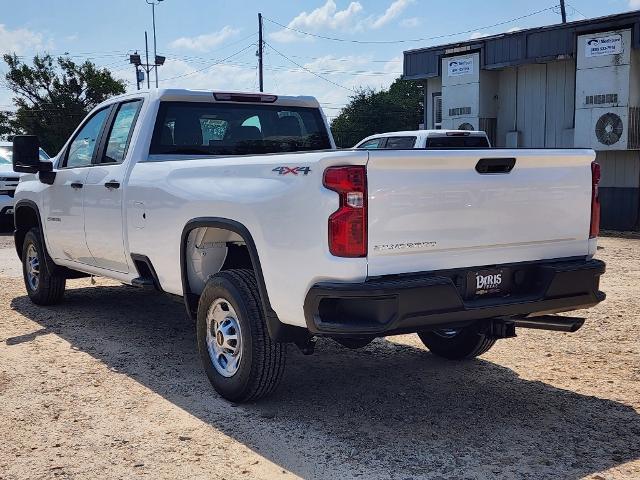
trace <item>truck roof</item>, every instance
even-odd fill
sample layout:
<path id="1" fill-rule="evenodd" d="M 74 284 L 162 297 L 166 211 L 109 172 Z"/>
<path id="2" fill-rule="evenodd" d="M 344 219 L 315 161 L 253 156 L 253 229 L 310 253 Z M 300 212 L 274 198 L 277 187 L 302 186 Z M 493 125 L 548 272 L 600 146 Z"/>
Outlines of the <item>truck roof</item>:
<path id="1" fill-rule="evenodd" d="M 423 130 L 401 131 L 397 131 L 373 134 L 361 141 L 371 138 L 398 136 L 413 136 L 424 137 L 445 136 L 448 134 L 462 134 L 470 136 L 487 136 L 484 131 L 461 130 L 445 129 L 439 129 L 435 130 Z"/>
<path id="2" fill-rule="evenodd" d="M 255 97 L 257 103 L 315 108 L 319 108 L 320 105 L 316 98 L 311 96 L 289 96 L 260 92 L 248 92 L 213 90 L 202 90 L 167 88 L 160 88 L 158 89 L 144 90 L 125 94 L 110 98 L 106 103 L 116 102 L 123 98 L 139 97 L 141 94 L 153 100 L 164 101 L 184 101 L 229 102 L 233 102 L 233 96 L 240 96 L 244 97 L 243 103 L 254 103 L 250 101 L 247 102 L 246 97 Z M 276 100 L 271 100 L 263 102 L 258 101 L 259 98 L 269 98 L 274 96 Z M 221 95 L 231 97 L 228 99 L 220 99 Z M 217 95 L 218 99 L 214 96 Z"/>

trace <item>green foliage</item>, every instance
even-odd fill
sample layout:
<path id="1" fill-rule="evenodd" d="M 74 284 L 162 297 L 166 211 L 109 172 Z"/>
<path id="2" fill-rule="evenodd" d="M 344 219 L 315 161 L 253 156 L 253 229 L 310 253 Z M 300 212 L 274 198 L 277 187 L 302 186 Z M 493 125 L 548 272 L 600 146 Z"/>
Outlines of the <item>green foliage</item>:
<path id="1" fill-rule="evenodd" d="M 78 65 L 67 57 L 60 57 L 55 60 L 49 55 L 35 56 L 32 66 L 22 63 L 16 55 L 5 54 L 3 58 L 9 69 L 5 76 L 6 86 L 16 94 L 13 100 L 17 109 L 11 116 L 5 112 L 0 116 L 0 135 L 24 133 L 38 135 L 43 148 L 52 155 L 58 152 L 75 128 L 91 109 L 111 96 L 125 92 L 125 85 L 123 81 L 114 79 L 108 70 L 98 68 L 90 60 Z"/>
<path id="2" fill-rule="evenodd" d="M 352 96 L 349 103 L 331 123 L 332 132 L 339 147 L 351 147 L 367 136 L 391 131 L 410 130 L 416 130 L 423 119 L 423 87 L 419 82 L 396 79 L 387 90 L 376 91 L 369 89 L 362 89 Z"/>

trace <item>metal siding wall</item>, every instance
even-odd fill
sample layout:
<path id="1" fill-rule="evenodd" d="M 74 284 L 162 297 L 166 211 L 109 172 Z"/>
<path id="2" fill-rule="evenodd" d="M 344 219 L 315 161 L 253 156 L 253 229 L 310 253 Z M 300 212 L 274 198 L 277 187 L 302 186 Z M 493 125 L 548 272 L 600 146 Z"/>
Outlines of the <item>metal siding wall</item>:
<path id="1" fill-rule="evenodd" d="M 545 144 L 545 123 L 546 117 L 545 113 L 546 97 L 546 64 L 534 64 L 518 67 L 517 117 L 517 124 L 518 128 L 521 132 L 521 147 L 526 148 L 544 148 Z"/>
<path id="2" fill-rule="evenodd" d="M 496 147 L 506 147 L 506 136 L 507 132 L 512 131 L 516 129 L 517 77 L 517 68 L 509 68 L 499 72 L 498 101 L 497 130 Z"/>
<path id="3" fill-rule="evenodd" d="M 597 160 L 602 168 L 602 176 L 600 186 L 600 194 L 602 209 L 602 217 L 601 226 L 606 229 L 621 230 L 631 230 L 640 228 L 640 151 L 598 151 Z"/>
<path id="4" fill-rule="evenodd" d="M 640 188 L 640 151 L 597 151 L 597 160 L 600 164 L 602 168 L 602 176 L 600 186 L 605 187 L 630 188 Z"/>
<path id="5" fill-rule="evenodd" d="M 575 104 L 575 61 L 562 61 L 547 64 L 546 99 L 546 117 L 545 148 L 568 148 L 573 147 L 573 134 L 566 131 L 573 128 Z"/>

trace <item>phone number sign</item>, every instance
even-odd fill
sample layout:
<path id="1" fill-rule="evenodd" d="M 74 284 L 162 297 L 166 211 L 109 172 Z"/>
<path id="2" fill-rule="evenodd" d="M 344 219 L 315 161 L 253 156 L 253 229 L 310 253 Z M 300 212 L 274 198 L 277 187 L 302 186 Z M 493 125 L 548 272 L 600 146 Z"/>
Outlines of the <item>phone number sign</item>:
<path id="1" fill-rule="evenodd" d="M 586 57 L 596 57 L 620 54 L 623 50 L 622 41 L 622 35 L 611 35 L 609 36 L 588 38 L 585 45 L 586 49 L 585 53 Z"/>
<path id="2" fill-rule="evenodd" d="M 455 59 L 451 59 L 447 61 L 448 69 L 448 76 L 451 77 L 463 75 L 472 74 L 474 70 L 474 63 L 473 58 L 457 58 Z"/>

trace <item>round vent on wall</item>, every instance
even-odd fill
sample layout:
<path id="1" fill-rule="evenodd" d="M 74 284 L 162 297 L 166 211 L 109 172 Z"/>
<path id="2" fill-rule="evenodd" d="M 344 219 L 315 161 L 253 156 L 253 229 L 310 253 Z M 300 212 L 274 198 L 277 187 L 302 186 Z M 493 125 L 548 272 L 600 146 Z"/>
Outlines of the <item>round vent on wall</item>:
<path id="1" fill-rule="evenodd" d="M 474 129 L 473 125 L 465 122 L 458 127 L 458 130 L 464 130 L 473 131 Z"/>
<path id="2" fill-rule="evenodd" d="M 621 139 L 624 128 L 622 119 L 617 115 L 613 113 L 606 113 L 599 118 L 596 124 L 595 129 L 596 138 L 597 138 L 599 142 L 605 145 L 612 145 L 616 143 Z"/>

